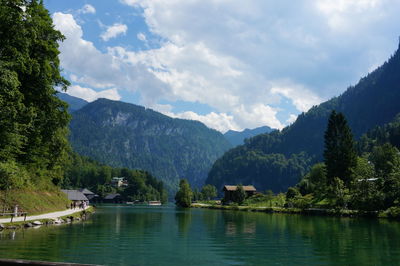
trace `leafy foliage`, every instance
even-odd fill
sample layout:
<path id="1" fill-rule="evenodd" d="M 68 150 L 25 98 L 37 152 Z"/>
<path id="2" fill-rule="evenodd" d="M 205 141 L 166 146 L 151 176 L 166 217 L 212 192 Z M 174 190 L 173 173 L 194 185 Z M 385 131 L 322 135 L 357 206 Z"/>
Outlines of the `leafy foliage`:
<path id="1" fill-rule="evenodd" d="M 55 87 L 65 88 L 69 83 L 60 75 L 58 43 L 64 39 L 63 35 L 54 29 L 50 15 L 43 5 L 42 1 L 34 0 L 0 0 L 0 139 L 0 162 L 4 162 L 5 169 L 20 169 L 22 176 L 24 172 L 29 172 L 29 178 L 22 178 L 27 182 L 29 181 L 32 185 L 46 187 L 51 186 L 51 181 L 57 184 L 63 172 L 62 168 L 69 146 L 66 138 L 67 132 L 67 126 L 70 118 L 67 112 L 65 103 L 56 97 Z M 19 186 L 13 178 L 13 186 Z"/>
<path id="2" fill-rule="evenodd" d="M 146 201 L 159 200 L 163 202 L 163 203 L 167 201 L 167 193 L 162 182 L 158 180 L 149 173 L 141 170 L 132 170 L 125 168 L 113 168 L 109 166 L 101 164 L 88 158 L 80 156 L 74 153 L 71 156 L 70 165 L 66 168 L 63 187 L 68 188 L 88 188 L 95 193 L 101 196 L 105 196 L 105 194 L 119 192 L 127 201 Z M 128 187 L 116 189 L 110 185 L 112 177 L 124 177 L 128 182 Z"/>
<path id="3" fill-rule="evenodd" d="M 182 207 L 187 208 L 191 206 L 192 198 L 193 194 L 189 184 L 187 180 L 185 179 L 181 179 L 179 185 L 179 189 L 175 196 L 176 205 L 180 207 Z"/>
<path id="4" fill-rule="evenodd" d="M 202 197 L 207 200 L 211 200 L 209 199 L 216 197 L 218 193 L 217 194 L 217 190 L 215 186 L 208 184 L 204 186 L 203 187 L 201 191 Z"/>

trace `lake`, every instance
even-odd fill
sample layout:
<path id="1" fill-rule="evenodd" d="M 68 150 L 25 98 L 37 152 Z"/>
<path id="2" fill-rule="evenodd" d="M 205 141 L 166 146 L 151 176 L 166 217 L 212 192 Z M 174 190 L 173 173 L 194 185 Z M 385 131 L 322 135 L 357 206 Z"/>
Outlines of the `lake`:
<path id="1" fill-rule="evenodd" d="M 358 218 L 342 218 L 258 213 L 201 209 L 179 209 L 172 206 L 100 206 L 90 220 L 84 222 L 57 226 L 43 226 L 39 228 L 0 232 L 0 258 L 11 258 L 100 264 L 107 265 L 280 265 L 395 265 L 400 263 L 400 223 L 395 221 Z"/>

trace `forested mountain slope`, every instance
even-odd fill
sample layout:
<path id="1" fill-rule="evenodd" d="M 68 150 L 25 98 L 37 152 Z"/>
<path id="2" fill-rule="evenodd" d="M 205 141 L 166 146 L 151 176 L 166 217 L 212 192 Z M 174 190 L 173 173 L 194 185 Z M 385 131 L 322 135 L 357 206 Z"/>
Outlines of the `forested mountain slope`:
<path id="1" fill-rule="evenodd" d="M 250 129 L 246 129 L 242 131 L 238 131 L 230 130 L 225 133 L 224 134 L 225 138 L 230 142 L 232 146 L 242 145 L 243 144 L 245 139 L 253 137 L 260 134 L 269 133 L 273 131 L 273 129 L 267 126 L 257 127 L 259 128 Z"/>
<path id="2" fill-rule="evenodd" d="M 209 128 L 197 121 L 174 119 L 149 109 L 131 104 L 103 99 L 99 99 L 85 106 L 72 114 L 70 141 L 75 152 L 115 167 L 125 167 L 133 169 L 142 169 L 150 172 L 155 176 L 163 180 L 169 190 L 175 190 L 180 178 L 187 178 L 195 187 L 203 184 L 214 161 L 231 147 L 222 134 Z"/>
<path id="3" fill-rule="evenodd" d="M 210 172 L 206 182 L 220 187 L 224 184 L 230 183 L 254 184 L 259 189 L 271 189 L 275 191 L 284 191 L 290 186 L 294 185 L 305 172 L 304 171 L 311 163 L 321 159 L 323 150 L 323 137 L 326 127 L 328 118 L 332 110 L 344 113 L 356 139 L 373 127 L 389 123 L 400 111 L 400 53 L 398 49 L 393 56 L 379 68 L 360 80 L 358 84 L 349 88 L 341 95 L 312 108 L 307 112 L 302 114 L 297 118 L 296 122 L 280 131 L 259 135 L 248 140 L 245 144 L 230 150 L 221 158 L 217 160 Z"/>

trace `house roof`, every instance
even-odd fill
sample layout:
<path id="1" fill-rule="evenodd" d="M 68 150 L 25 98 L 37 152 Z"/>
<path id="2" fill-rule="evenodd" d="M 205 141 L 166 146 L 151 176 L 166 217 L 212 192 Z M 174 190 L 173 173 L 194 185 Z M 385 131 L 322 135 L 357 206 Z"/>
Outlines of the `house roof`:
<path id="1" fill-rule="evenodd" d="M 225 185 L 223 189 L 225 192 L 225 190 L 228 191 L 236 191 L 237 187 L 238 186 L 229 185 Z M 250 185 L 246 186 L 243 186 L 244 191 L 251 192 L 251 191 L 255 192 L 256 190 L 256 188 L 254 186 Z"/>
<path id="2" fill-rule="evenodd" d="M 87 197 L 81 192 L 77 190 L 60 190 L 63 192 L 67 195 L 68 199 L 74 201 L 88 201 Z"/>
<path id="3" fill-rule="evenodd" d="M 109 194 L 104 197 L 104 199 L 109 200 L 111 200 L 121 196 L 121 195 L 117 193 L 115 194 Z"/>
<path id="4" fill-rule="evenodd" d="M 84 189 L 79 189 L 79 191 L 86 195 L 92 195 L 96 194 L 92 192 L 86 188 L 82 188 Z"/>

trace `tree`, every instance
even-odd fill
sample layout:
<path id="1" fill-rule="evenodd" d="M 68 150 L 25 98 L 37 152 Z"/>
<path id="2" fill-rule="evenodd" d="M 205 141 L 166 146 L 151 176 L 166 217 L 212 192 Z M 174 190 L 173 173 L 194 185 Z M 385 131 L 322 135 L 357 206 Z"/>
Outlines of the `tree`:
<path id="1" fill-rule="evenodd" d="M 60 75 L 59 49 L 59 41 L 64 40 L 64 36 L 53 27 L 51 18 L 42 1 L 36 0 L 0 0 L 0 122 L 0 160 L 13 160 L 20 164 L 28 166 L 32 176 L 43 176 L 47 182 L 52 180 L 56 183 L 61 183 L 58 179 L 63 174 L 63 166 L 67 158 L 68 142 L 66 137 L 68 132 L 68 124 L 70 117 L 67 111 L 67 105 L 57 97 L 55 86 L 65 90 L 69 83 Z"/>
<path id="2" fill-rule="evenodd" d="M 349 186 L 352 180 L 352 171 L 357 163 L 357 157 L 353 137 L 351 131 L 343 114 L 332 111 L 324 137 L 325 137 L 325 144 L 324 157 L 327 173 L 327 181 L 331 186 L 334 182 L 334 178 L 337 177 L 343 181 L 345 186 Z"/>
<path id="3" fill-rule="evenodd" d="M 400 159 L 399 150 L 388 143 L 381 146 L 374 147 L 371 156 L 371 161 L 373 164 L 378 177 L 385 178 L 389 176 L 392 172 L 400 170 Z"/>
<path id="4" fill-rule="evenodd" d="M 247 196 L 245 191 L 242 185 L 238 185 L 236 189 L 233 194 L 233 202 L 234 202 L 240 205 L 243 204 L 243 203 Z"/>
<path id="5" fill-rule="evenodd" d="M 176 205 L 180 207 L 182 207 L 186 208 L 191 206 L 192 194 L 193 194 L 189 184 L 187 180 L 186 179 L 182 179 L 180 180 L 179 189 L 175 196 Z"/>
<path id="6" fill-rule="evenodd" d="M 341 208 L 345 208 L 346 209 L 350 200 L 350 193 L 348 188 L 344 185 L 344 181 L 341 179 L 337 177 L 335 177 L 330 187 L 329 195 L 335 207 Z"/>
<path id="7" fill-rule="evenodd" d="M 209 199 L 213 198 L 217 196 L 217 191 L 216 187 L 210 184 L 206 184 L 208 185 L 203 186 L 201 193 L 202 193 L 204 199 L 211 200 Z"/>
<path id="8" fill-rule="evenodd" d="M 327 188 L 326 183 L 326 167 L 324 163 L 317 163 L 311 167 L 311 169 L 309 173 L 307 173 L 297 186 L 299 187 L 300 192 L 304 195 L 311 193 L 313 193 L 316 198 L 322 198 L 325 196 Z"/>

